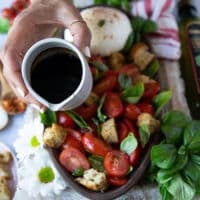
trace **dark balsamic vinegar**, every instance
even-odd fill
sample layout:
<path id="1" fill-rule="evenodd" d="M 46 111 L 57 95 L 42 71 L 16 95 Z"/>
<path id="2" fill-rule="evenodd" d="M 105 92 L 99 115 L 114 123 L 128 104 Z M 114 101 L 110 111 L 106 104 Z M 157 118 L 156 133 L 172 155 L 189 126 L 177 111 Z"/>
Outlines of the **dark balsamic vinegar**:
<path id="1" fill-rule="evenodd" d="M 38 55 L 33 63 L 31 70 L 31 85 L 35 92 L 45 99 L 51 103 L 59 103 L 68 97 L 76 90 L 80 83 L 82 74 L 81 62 L 71 51 L 64 48 L 57 47 L 55 48 L 51 48 L 42 52 Z"/>

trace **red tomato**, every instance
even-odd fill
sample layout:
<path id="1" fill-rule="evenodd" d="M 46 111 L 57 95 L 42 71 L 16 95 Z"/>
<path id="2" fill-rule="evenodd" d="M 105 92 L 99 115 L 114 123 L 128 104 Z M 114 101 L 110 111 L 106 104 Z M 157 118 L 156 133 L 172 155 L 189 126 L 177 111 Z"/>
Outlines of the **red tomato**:
<path id="1" fill-rule="evenodd" d="M 82 169 L 86 170 L 90 168 L 90 166 L 89 162 L 84 154 L 79 150 L 73 147 L 69 147 L 68 145 L 60 154 L 59 157 L 59 161 L 63 167 L 65 167 L 68 171 L 72 172 L 77 169 L 80 168 L 84 168 Z"/>
<path id="2" fill-rule="evenodd" d="M 125 177 L 107 177 L 107 180 L 109 184 L 115 186 L 119 186 L 117 187 L 124 185 L 128 182 L 128 179 Z"/>
<path id="3" fill-rule="evenodd" d="M 138 139 L 139 138 L 139 134 L 137 129 L 134 125 L 133 122 L 131 122 L 128 118 L 127 120 L 126 118 L 122 121 L 127 125 L 129 132 L 133 132 L 135 137 Z"/>
<path id="4" fill-rule="evenodd" d="M 94 61 L 98 62 L 103 63 L 105 62 L 103 58 L 104 57 L 102 57 L 99 55 L 92 55 L 91 60 Z"/>
<path id="5" fill-rule="evenodd" d="M 69 135 L 73 137 L 80 142 L 82 142 L 82 134 L 78 131 L 70 128 L 66 128 L 67 133 L 67 137 Z"/>
<path id="6" fill-rule="evenodd" d="M 107 145 L 104 141 L 94 136 L 94 134 L 87 132 L 86 134 L 85 132 L 82 138 L 82 142 L 85 150 L 90 153 L 97 155 L 102 156 L 104 157 L 110 150 L 111 152 L 111 147 Z"/>
<path id="7" fill-rule="evenodd" d="M 17 0 L 13 2 L 12 7 L 13 8 L 17 11 L 15 12 L 19 12 L 22 11 L 25 7 L 22 1 L 18 0 Z"/>
<path id="8" fill-rule="evenodd" d="M 140 103 L 136 105 L 138 106 L 138 107 L 141 111 L 142 113 L 146 112 L 144 113 L 150 113 L 148 114 L 154 115 L 155 110 L 154 109 L 154 108 L 151 104 L 147 103 Z"/>
<path id="9" fill-rule="evenodd" d="M 74 128 L 76 124 L 75 123 L 71 117 L 65 112 L 63 111 L 59 111 L 58 113 L 57 111 L 57 115 L 58 125 L 59 123 L 62 127 L 67 128 Z"/>
<path id="10" fill-rule="evenodd" d="M 81 141 L 78 140 L 74 137 L 70 135 L 67 135 L 67 136 L 64 143 L 63 142 L 62 149 L 64 149 L 68 147 L 68 146 L 73 147 L 79 150 L 84 153 L 84 149 Z"/>
<path id="11" fill-rule="evenodd" d="M 139 71 L 137 67 L 136 67 L 132 64 L 127 64 L 125 65 L 118 70 L 119 75 L 120 74 L 124 74 L 129 75 L 132 79 L 136 77 L 137 74 L 139 74 Z"/>
<path id="12" fill-rule="evenodd" d="M 132 152 L 129 156 L 130 162 L 133 167 L 137 167 L 138 166 L 141 153 L 141 147 L 137 147 L 135 150 L 135 151 Z"/>
<path id="13" fill-rule="evenodd" d="M 126 175 L 130 168 L 130 164 L 128 155 L 127 154 L 122 152 L 118 150 L 114 150 L 109 152 L 108 152 L 105 157 L 104 161 L 104 165 L 106 172 L 109 176 L 122 177 Z"/>
<path id="14" fill-rule="evenodd" d="M 6 8 L 2 10 L 2 16 L 8 19 L 9 20 L 14 20 L 14 19 L 16 16 L 16 11 L 12 8 Z"/>
<path id="15" fill-rule="evenodd" d="M 135 121 L 133 120 L 137 120 L 138 117 L 141 112 L 138 106 L 131 104 L 127 104 L 125 107 L 124 116 L 129 119 Z"/>
<path id="16" fill-rule="evenodd" d="M 115 75 L 109 75 L 111 76 L 106 76 L 103 78 L 94 86 L 93 91 L 95 93 L 100 96 L 101 95 L 102 95 L 106 92 L 111 91 L 114 89 L 117 84 L 117 76 Z"/>
<path id="17" fill-rule="evenodd" d="M 119 122 L 117 129 L 118 134 L 119 138 L 120 143 L 124 138 L 126 138 L 128 136 L 129 130 L 127 126 L 124 122 Z"/>
<path id="18" fill-rule="evenodd" d="M 160 86 L 158 82 L 149 82 L 144 84 L 145 92 L 144 90 L 143 98 L 152 99 L 160 90 Z"/>
<path id="19" fill-rule="evenodd" d="M 75 109 L 76 112 L 83 117 L 84 120 L 89 120 L 94 117 L 96 116 L 97 110 L 97 105 L 93 104 L 95 105 L 86 106 L 88 105 L 82 105 Z"/>
<path id="20" fill-rule="evenodd" d="M 117 117 L 121 115 L 123 111 L 123 105 L 119 95 L 118 94 L 109 92 L 109 93 L 106 94 L 105 101 L 103 107 L 103 111 L 104 109 L 105 114 L 111 118 L 113 117 Z"/>

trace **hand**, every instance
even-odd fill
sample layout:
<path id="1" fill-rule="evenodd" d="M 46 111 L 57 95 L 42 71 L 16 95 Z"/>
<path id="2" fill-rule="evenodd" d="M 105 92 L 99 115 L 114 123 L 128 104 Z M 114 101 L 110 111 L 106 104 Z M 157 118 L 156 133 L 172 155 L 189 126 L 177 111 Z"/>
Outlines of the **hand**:
<path id="1" fill-rule="evenodd" d="M 57 28 L 60 27 L 68 28 L 73 37 L 74 43 L 86 56 L 89 52 L 89 47 L 91 35 L 89 30 L 86 24 L 82 19 L 78 10 L 67 0 L 35 0 L 30 6 L 17 16 L 10 30 L 4 47 L 1 53 L 1 59 L 4 65 L 3 69 L 3 73 L 8 82 L 18 97 L 26 103 L 35 104 L 41 108 L 43 106 L 35 99 L 31 95 L 26 88 L 22 79 L 21 72 L 21 66 L 24 55 L 29 48 L 36 42 L 47 37 L 51 37 Z"/>

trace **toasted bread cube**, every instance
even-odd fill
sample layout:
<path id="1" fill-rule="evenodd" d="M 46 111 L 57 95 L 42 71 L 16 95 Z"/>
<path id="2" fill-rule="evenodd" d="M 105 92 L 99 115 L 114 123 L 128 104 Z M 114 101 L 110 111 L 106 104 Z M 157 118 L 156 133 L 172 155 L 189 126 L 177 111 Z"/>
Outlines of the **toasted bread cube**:
<path id="1" fill-rule="evenodd" d="M 141 113 L 138 117 L 137 122 L 137 126 L 140 127 L 143 125 L 147 125 L 147 127 L 148 127 L 151 134 L 155 132 L 159 129 L 160 125 L 160 121 L 155 119 L 151 114 L 147 113 Z"/>
<path id="2" fill-rule="evenodd" d="M 96 170 L 92 168 L 89 169 L 84 171 L 84 173 L 83 177 L 80 177 L 76 179 L 77 182 L 89 189 L 95 191 L 102 191 L 106 189 L 107 188 L 107 184 L 106 177 L 105 173 L 101 172 L 99 172 Z"/>
<path id="3" fill-rule="evenodd" d="M 43 140 L 45 144 L 49 147 L 54 148 L 59 148 L 63 143 L 67 135 L 67 133 L 65 129 L 61 126 L 55 123 L 53 123 L 51 127 L 46 128 L 43 135 Z"/>
<path id="4" fill-rule="evenodd" d="M 8 179 L 12 177 L 11 176 L 8 169 L 7 169 L 6 165 L 0 164 L 0 178 L 4 178 Z"/>
<path id="5" fill-rule="evenodd" d="M 4 178 L 0 178 L 0 200 L 11 200 L 11 193 L 8 187 L 8 183 L 6 179 Z"/>
<path id="6" fill-rule="evenodd" d="M 3 151 L 5 152 L 1 152 L 0 155 L 0 163 L 5 163 L 6 164 L 10 162 L 12 158 L 12 156 L 10 152 L 8 151 Z"/>
<path id="7" fill-rule="evenodd" d="M 109 143 L 118 143 L 118 136 L 116 128 L 116 126 L 114 118 L 111 118 L 109 119 L 102 124 L 101 129 L 101 135 L 104 140 Z"/>
<path id="8" fill-rule="evenodd" d="M 86 98 L 85 104 L 89 106 L 92 105 L 97 104 L 97 103 L 99 99 L 98 95 L 97 95 L 93 92 L 91 92 L 87 99 Z"/>
<path id="9" fill-rule="evenodd" d="M 140 71 L 144 71 L 148 65 L 152 62 L 155 56 L 153 56 L 155 55 L 151 53 L 147 50 L 149 49 L 147 45 L 143 43 L 139 43 L 135 45 L 134 45 L 132 49 L 131 48 L 130 57 L 138 67 L 139 67 Z"/>
<path id="10" fill-rule="evenodd" d="M 110 55 L 108 60 L 109 64 L 109 65 L 112 69 L 117 70 L 119 69 L 124 65 L 125 59 L 124 55 L 118 52 L 115 52 Z"/>

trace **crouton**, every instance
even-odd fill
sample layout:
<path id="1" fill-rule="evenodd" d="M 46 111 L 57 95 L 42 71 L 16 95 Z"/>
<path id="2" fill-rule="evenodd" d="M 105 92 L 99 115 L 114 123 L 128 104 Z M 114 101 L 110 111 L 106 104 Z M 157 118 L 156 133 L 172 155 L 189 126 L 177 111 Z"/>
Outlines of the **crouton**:
<path id="1" fill-rule="evenodd" d="M 0 177 L 0 200 L 11 200 L 11 193 L 9 189 L 7 180 L 4 178 Z"/>
<path id="2" fill-rule="evenodd" d="M 0 165 L 0 178 L 4 178 L 7 179 L 11 178 L 10 172 L 8 170 L 6 166 L 7 165 L 1 164 Z"/>
<path id="3" fill-rule="evenodd" d="M 108 60 L 109 64 L 109 65 L 112 69 L 117 70 L 123 66 L 125 61 L 124 55 L 118 52 L 115 52 L 110 55 Z"/>
<path id="4" fill-rule="evenodd" d="M 151 63 L 155 56 L 147 50 L 149 50 L 149 49 L 147 45 L 143 43 L 139 43 L 135 45 L 134 45 L 131 50 L 130 55 L 131 61 L 132 59 L 134 63 L 139 67 L 140 71 L 144 71 L 149 64 Z"/>
<path id="5" fill-rule="evenodd" d="M 92 105 L 97 104 L 97 103 L 99 99 L 98 95 L 97 95 L 93 92 L 91 92 L 87 99 L 86 98 L 85 104 L 89 106 Z"/>
<path id="6" fill-rule="evenodd" d="M 106 177 L 105 173 L 101 172 L 99 172 L 96 170 L 92 168 L 89 169 L 84 171 L 84 173 L 83 177 L 80 177 L 76 179 L 77 182 L 89 189 L 95 191 L 102 191 L 106 189 L 107 188 L 107 184 Z"/>
<path id="7" fill-rule="evenodd" d="M 51 127 L 46 128 L 43 135 L 43 140 L 45 144 L 49 147 L 54 148 L 59 148 L 63 143 L 64 142 L 67 135 L 67 133 L 65 129 L 61 126 L 55 123 L 53 123 Z"/>
<path id="8" fill-rule="evenodd" d="M 104 140 L 109 143 L 118 143 L 118 136 L 116 128 L 116 126 L 114 118 L 110 118 L 101 125 L 101 135 Z"/>
<path id="9" fill-rule="evenodd" d="M 147 113 L 141 113 L 138 117 L 137 122 L 137 126 L 140 127 L 143 125 L 147 125 L 147 126 L 149 129 L 150 133 L 154 133 L 155 132 L 159 129 L 160 125 L 160 121 L 155 119 L 151 114 Z"/>
<path id="10" fill-rule="evenodd" d="M 12 158 L 12 156 L 10 152 L 8 151 L 3 151 L 5 152 L 0 152 L 0 163 L 2 163 L 6 164 L 10 162 Z"/>

